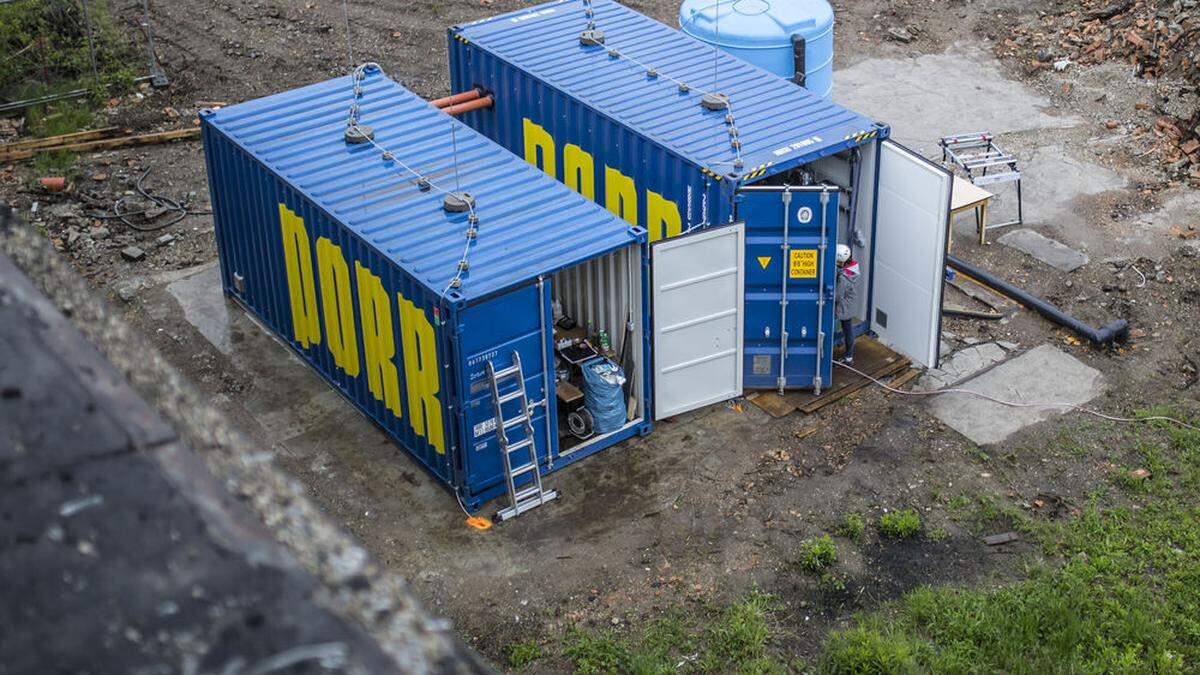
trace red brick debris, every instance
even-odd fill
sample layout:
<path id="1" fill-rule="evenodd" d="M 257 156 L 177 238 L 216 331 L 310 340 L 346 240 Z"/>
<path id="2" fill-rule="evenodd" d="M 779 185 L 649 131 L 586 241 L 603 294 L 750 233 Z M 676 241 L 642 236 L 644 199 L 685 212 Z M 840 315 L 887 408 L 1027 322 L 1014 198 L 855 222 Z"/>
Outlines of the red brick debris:
<path id="1" fill-rule="evenodd" d="M 1065 61 L 1082 65 L 1096 64 L 1106 60 L 1119 60 L 1131 64 L 1138 76 L 1147 79 L 1170 78 L 1183 80 L 1194 92 L 1200 92 L 1200 4 L 1175 0 L 1080 0 L 1076 9 L 1042 16 L 1032 24 L 1014 26 L 1007 37 L 998 42 L 995 49 L 999 56 L 1020 58 L 1032 71 L 1051 69 Z M 1158 138 L 1161 162 L 1170 175 L 1200 185 L 1200 113 L 1200 109 L 1181 116 L 1162 114 L 1148 130 Z"/>

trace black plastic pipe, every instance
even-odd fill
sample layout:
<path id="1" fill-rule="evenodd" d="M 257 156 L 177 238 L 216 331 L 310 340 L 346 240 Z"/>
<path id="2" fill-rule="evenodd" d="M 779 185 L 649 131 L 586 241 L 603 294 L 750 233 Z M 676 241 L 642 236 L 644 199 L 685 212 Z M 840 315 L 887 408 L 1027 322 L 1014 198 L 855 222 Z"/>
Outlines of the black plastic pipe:
<path id="1" fill-rule="evenodd" d="M 1101 346 L 1116 342 L 1122 342 L 1128 337 L 1129 329 L 1128 322 L 1123 319 L 1116 319 L 1097 329 L 1066 313 L 1054 305 L 1015 286 L 1008 282 L 952 256 L 947 256 L 947 262 L 950 267 L 985 284 L 1000 293 L 1036 311 L 1052 321 L 1067 328 L 1097 346 Z"/>

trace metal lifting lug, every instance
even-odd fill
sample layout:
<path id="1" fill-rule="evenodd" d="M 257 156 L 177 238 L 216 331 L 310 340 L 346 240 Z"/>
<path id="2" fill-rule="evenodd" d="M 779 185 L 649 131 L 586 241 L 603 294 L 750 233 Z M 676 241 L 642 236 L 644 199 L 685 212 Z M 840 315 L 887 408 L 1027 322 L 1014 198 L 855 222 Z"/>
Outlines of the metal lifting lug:
<path id="1" fill-rule="evenodd" d="M 424 177 L 420 177 L 417 181 L 417 186 L 419 190 L 423 192 L 430 190 L 432 186 L 430 182 L 426 179 Z"/>
<path id="2" fill-rule="evenodd" d="M 646 72 L 647 78 L 652 79 L 656 79 L 659 75 L 656 69 L 652 68 L 648 68 Z"/>
<path id="3" fill-rule="evenodd" d="M 686 83 L 680 82 L 678 86 L 679 93 L 686 93 L 691 89 Z"/>
<path id="4" fill-rule="evenodd" d="M 589 26 L 587 30 L 582 31 L 579 38 L 581 45 L 588 46 L 596 46 L 603 45 L 605 41 L 605 36 L 603 31 L 595 28 L 593 23 L 589 21 Z"/>
<path id="5" fill-rule="evenodd" d="M 351 144 L 362 144 L 374 139 L 374 131 L 368 126 L 352 123 L 346 130 L 344 136 L 345 142 Z"/>
<path id="6" fill-rule="evenodd" d="M 701 102 L 701 106 L 708 110 L 726 110 L 729 108 L 730 100 L 729 96 L 723 93 L 707 93 L 702 96 Z"/>

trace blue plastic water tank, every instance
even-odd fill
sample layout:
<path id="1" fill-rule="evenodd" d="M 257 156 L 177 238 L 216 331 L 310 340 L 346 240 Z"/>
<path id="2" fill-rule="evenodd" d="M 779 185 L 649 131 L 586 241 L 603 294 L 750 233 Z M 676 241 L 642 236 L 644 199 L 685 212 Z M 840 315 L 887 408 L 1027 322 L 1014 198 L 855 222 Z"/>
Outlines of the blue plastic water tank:
<path id="1" fill-rule="evenodd" d="M 834 13 L 827 0 L 685 0 L 680 7 L 679 22 L 684 32 L 702 41 L 713 44 L 742 59 L 780 76 L 797 82 L 795 38 L 804 38 L 804 87 L 816 94 L 826 98 L 831 94 Z"/>

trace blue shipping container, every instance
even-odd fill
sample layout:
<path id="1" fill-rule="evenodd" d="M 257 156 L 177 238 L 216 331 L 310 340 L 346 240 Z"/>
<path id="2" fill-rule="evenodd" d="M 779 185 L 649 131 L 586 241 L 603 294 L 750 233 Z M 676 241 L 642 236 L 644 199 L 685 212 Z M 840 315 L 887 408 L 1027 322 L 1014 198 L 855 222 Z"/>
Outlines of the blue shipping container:
<path id="1" fill-rule="evenodd" d="M 791 262 L 815 254 L 794 249 L 782 234 L 785 212 L 794 226 L 798 209 L 824 210 L 800 203 L 813 197 L 793 186 L 829 185 L 838 190 L 835 220 L 819 243 L 809 230 L 798 245 L 816 253 L 818 270 L 833 270 L 832 252 L 838 242 L 852 246 L 858 259 L 868 260 L 856 313 L 859 333 L 869 330 L 921 363 L 935 363 L 943 261 L 947 227 L 950 175 L 937 167 L 916 164 L 920 157 L 887 139 L 888 128 L 610 0 L 561 0 L 449 28 L 451 89 L 458 92 L 477 87 L 494 96 L 494 106 L 464 114 L 467 123 L 577 191 L 646 230 L 651 243 L 737 221 L 745 222 L 746 312 L 739 343 L 747 386 L 815 387 L 828 383 L 835 329 L 826 319 L 834 292 L 831 278 L 798 291 Z M 772 231 L 779 248 L 769 257 L 751 241 Z M 786 306 L 795 294 L 813 307 Z M 790 211 L 777 207 L 785 200 L 797 201 Z M 876 246 L 880 228 L 888 249 Z M 915 255 L 905 243 L 925 246 Z"/>
<path id="2" fill-rule="evenodd" d="M 645 234 L 561 185 L 383 75 L 376 67 L 366 67 L 357 92 L 350 76 L 200 114 L 224 289 L 473 509 L 506 490 L 487 365 L 505 369 L 520 355 L 542 473 L 648 430 Z M 552 309 L 556 305 L 610 335 L 628 354 L 632 420 L 616 432 L 582 441 L 567 437 L 554 391 L 556 378 Z M 372 142 L 347 141 L 347 120 L 356 104 L 358 124 L 373 129 Z M 470 193 L 473 210 L 445 197 L 448 190 Z"/>

